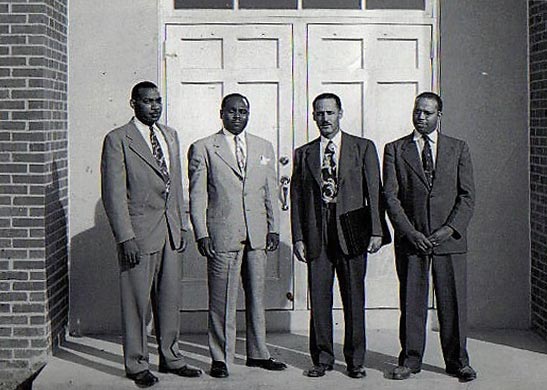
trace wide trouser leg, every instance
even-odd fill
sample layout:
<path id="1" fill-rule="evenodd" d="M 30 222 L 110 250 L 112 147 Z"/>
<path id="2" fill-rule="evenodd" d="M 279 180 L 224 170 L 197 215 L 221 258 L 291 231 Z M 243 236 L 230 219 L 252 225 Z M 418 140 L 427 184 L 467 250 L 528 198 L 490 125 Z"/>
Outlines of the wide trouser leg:
<path id="1" fill-rule="evenodd" d="M 149 305 L 152 285 L 157 264 L 161 255 L 160 253 L 144 254 L 140 255 L 140 262 L 131 268 L 120 259 L 121 270 L 120 275 L 120 287 L 123 343 L 125 372 L 128 374 L 134 374 L 149 369 L 149 360 L 147 344 L 146 317 Z"/>
<path id="2" fill-rule="evenodd" d="M 322 251 L 320 256 L 308 262 L 308 279 L 310 303 L 311 308 L 310 313 L 310 337 L 309 342 L 311 358 L 314 365 L 323 364 L 330 365 L 334 365 L 333 336 L 333 321 L 332 317 L 333 295 L 334 265 L 327 259 L 326 251 Z"/>
<path id="3" fill-rule="evenodd" d="M 469 359 L 466 344 L 467 334 L 466 279 L 466 254 L 452 254 L 450 255 L 437 255 L 433 256 L 432 269 L 434 286 L 439 320 L 441 344 L 446 366 L 447 368 L 456 369 L 469 364 Z"/>
<path id="4" fill-rule="evenodd" d="M 344 337 L 344 345 L 343 349 L 346 362 L 349 369 L 364 366 L 366 347 L 365 318 L 365 284 L 366 262 L 366 255 L 350 259 L 339 259 L 336 264 L 336 274 L 339 282 L 341 298 L 343 303 L 345 332 Z"/>
<path id="5" fill-rule="evenodd" d="M 399 365 L 403 365 L 413 369 L 420 369 L 422 363 L 425 347 L 427 312 L 428 308 L 429 270 L 430 259 L 427 255 L 420 256 L 416 255 L 396 254 L 396 263 L 400 286 L 400 315 L 399 332 L 401 347 L 401 351 L 399 357 Z"/>
<path id="6" fill-rule="evenodd" d="M 174 250 L 168 244 L 166 244 L 157 264 L 156 274 L 152 289 L 152 306 L 154 314 L 156 339 L 158 344 L 158 350 L 160 361 L 160 365 L 172 369 L 181 368 L 185 363 L 183 357 L 179 351 L 178 343 L 180 326 L 181 270 L 182 254 Z"/>
<path id="7" fill-rule="evenodd" d="M 269 359 L 270 355 L 266 343 L 266 326 L 264 300 L 264 295 L 267 255 L 265 250 L 253 250 L 247 249 L 243 258 L 241 275 L 243 287 L 245 292 L 246 316 L 246 348 L 247 358 L 258 359 Z"/>
<path id="8" fill-rule="evenodd" d="M 244 255 L 243 245 L 241 251 L 223 252 L 217 252 L 216 258 L 209 258 L 207 263 L 208 277 L 209 308 L 208 321 L 208 333 L 209 347 L 212 360 L 226 363 L 228 365 L 232 363 L 235 350 L 236 334 L 236 319 L 237 299 L 242 260 Z"/>

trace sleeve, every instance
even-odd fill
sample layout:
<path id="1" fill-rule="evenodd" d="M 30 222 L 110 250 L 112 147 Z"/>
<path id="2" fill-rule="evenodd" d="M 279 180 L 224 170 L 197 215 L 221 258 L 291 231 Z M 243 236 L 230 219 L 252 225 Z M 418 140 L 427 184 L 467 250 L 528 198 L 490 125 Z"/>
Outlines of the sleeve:
<path id="1" fill-rule="evenodd" d="M 190 217 L 194 232 L 196 241 L 209 235 L 206 222 L 206 213 L 208 201 L 207 186 L 208 177 L 205 150 L 201 143 L 191 145 L 188 152 L 188 166 L 189 188 L 189 199 Z"/>
<path id="2" fill-rule="evenodd" d="M 133 230 L 129 212 L 127 197 L 126 166 L 124 153 L 122 143 L 119 137 L 114 133 L 109 133 L 105 138 L 103 145 L 101 160 L 101 187 L 102 201 L 114 235 L 116 242 L 119 243 L 135 238 L 135 234 Z"/>
<path id="3" fill-rule="evenodd" d="M 456 237 L 461 236 L 466 229 L 473 214 L 475 199 L 475 192 L 474 183 L 472 162 L 468 146 L 464 141 L 463 144 L 458 163 L 458 169 L 457 188 L 458 192 L 454 206 L 447 220 L 446 224 L 454 229 Z"/>
<path id="4" fill-rule="evenodd" d="M 383 236 L 382 222 L 383 212 L 381 205 L 381 184 L 379 162 L 376 147 L 372 141 L 368 141 L 367 144 L 364 155 L 364 161 L 363 172 L 365 180 L 371 215 L 371 234 L 374 236 Z"/>
<path id="5" fill-rule="evenodd" d="M 304 211 L 302 203 L 302 185 L 303 187 L 302 178 L 302 149 L 297 149 L 294 154 L 293 163 L 293 169 L 291 178 L 290 189 L 291 215 L 291 223 L 292 239 L 293 243 L 304 239 L 303 235 L 302 224 L 304 220 Z"/>

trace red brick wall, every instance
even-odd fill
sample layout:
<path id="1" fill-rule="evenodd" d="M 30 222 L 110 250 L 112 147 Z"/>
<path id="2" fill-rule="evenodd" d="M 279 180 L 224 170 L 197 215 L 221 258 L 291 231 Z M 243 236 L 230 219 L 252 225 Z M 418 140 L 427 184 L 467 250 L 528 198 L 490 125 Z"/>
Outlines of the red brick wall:
<path id="1" fill-rule="evenodd" d="M 530 107 L 530 150 L 531 214 L 531 229 L 532 261 L 531 281 L 532 289 L 531 295 L 532 303 L 532 326 L 547 339 L 547 1 L 529 1 L 529 13 Z"/>
<path id="2" fill-rule="evenodd" d="M 0 1 L 0 378 L 14 377 L 33 370 L 42 365 L 62 334 L 67 320 L 68 296 L 67 240 L 68 185 L 67 134 L 67 0 L 18 0 Z"/>

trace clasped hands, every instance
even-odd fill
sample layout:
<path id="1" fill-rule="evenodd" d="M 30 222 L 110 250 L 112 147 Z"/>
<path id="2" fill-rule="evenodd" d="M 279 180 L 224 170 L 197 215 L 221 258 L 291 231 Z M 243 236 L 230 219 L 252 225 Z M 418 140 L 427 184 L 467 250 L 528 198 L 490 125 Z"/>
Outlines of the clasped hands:
<path id="1" fill-rule="evenodd" d="M 304 242 L 300 240 L 294 243 L 293 247 L 293 251 L 297 259 L 302 262 L 307 263 L 306 252 Z M 381 248 L 382 244 L 382 236 L 371 236 L 369 244 L 367 248 L 367 252 L 371 254 L 375 253 Z"/>
<path id="2" fill-rule="evenodd" d="M 208 258 L 212 258 L 216 257 L 216 253 L 214 248 L 213 243 L 211 238 L 209 236 L 198 239 L 197 244 L 199 253 L 203 256 Z M 266 251 L 274 251 L 278 248 L 279 244 L 279 233 L 268 233 L 266 239 Z"/>
<path id="3" fill-rule="evenodd" d="M 439 245 L 451 237 L 454 233 L 454 228 L 445 225 L 433 232 L 428 238 L 422 233 L 418 231 L 415 231 L 408 236 L 409 240 L 415 247 L 417 249 L 425 253 L 429 253 L 435 247 Z"/>

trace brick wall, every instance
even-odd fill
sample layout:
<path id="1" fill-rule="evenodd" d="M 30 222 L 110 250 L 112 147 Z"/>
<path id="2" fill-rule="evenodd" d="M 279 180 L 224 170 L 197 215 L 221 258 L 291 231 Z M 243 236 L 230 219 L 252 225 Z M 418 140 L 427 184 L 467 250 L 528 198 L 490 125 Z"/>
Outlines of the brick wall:
<path id="1" fill-rule="evenodd" d="M 67 0 L 0 0 L 0 382 L 26 375 L 43 365 L 62 334 L 67 320 L 68 295 L 67 242 L 68 183 L 67 136 Z"/>
<path id="2" fill-rule="evenodd" d="M 547 1 L 529 1 L 530 98 L 530 151 L 531 213 L 531 229 L 532 261 L 531 281 L 532 289 L 531 295 L 532 305 L 532 326 L 547 339 Z"/>

